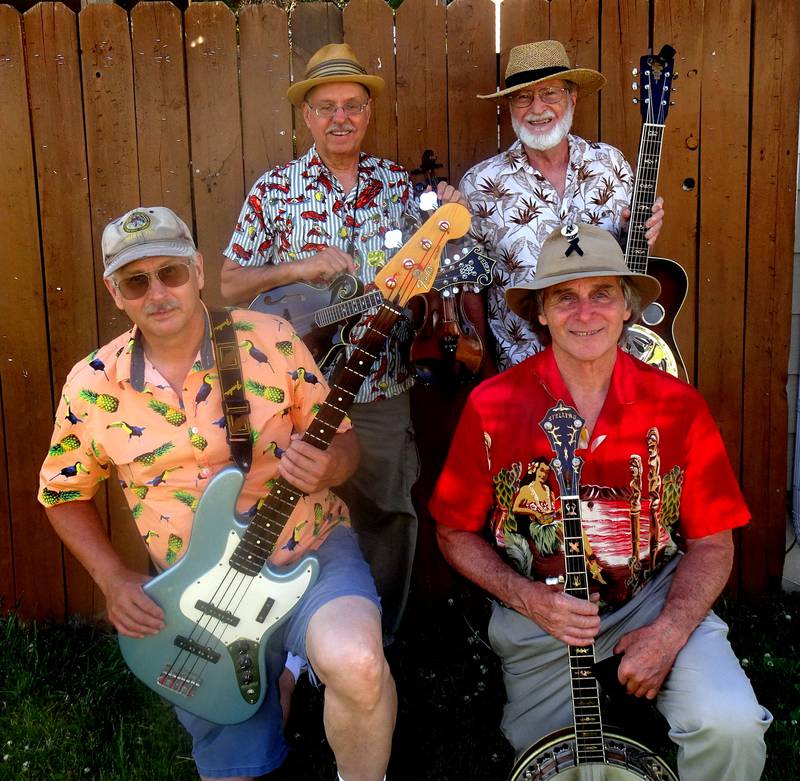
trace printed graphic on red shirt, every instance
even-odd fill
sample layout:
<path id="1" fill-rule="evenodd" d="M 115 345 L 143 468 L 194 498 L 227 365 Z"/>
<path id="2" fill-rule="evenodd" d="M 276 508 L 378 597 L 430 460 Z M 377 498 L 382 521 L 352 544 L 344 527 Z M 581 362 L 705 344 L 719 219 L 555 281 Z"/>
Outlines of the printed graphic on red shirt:
<path id="1" fill-rule="evenodd" d="M 662 474 L 658 429 L 652 426 L 642 444 L 643 457 L 632 453 L 629 462 L 629 484 L 619 486 L 582 485 L 580 490 L 584 551 L 591 590 L 600 592 L 602 601 L 617 604 L 626 601 L 644 585 L 660 567 L 677 553 L 677 525 L 683 474 L 677 465 Z M 515 462 L 493 474 L 496 503 L 490 519 L 490 525 L 496 544 L 520 573 L 538 580 L 564 575 L 563 525 L 557 484 L 550 466 L 551 455 L 539 454 L 526 463 Z"/>

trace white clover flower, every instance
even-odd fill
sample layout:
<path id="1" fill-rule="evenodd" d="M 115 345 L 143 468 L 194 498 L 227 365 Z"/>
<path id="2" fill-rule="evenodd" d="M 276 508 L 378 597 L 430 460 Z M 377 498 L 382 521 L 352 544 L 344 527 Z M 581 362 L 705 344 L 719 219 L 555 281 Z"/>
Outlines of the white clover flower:
<path id="1" fill-rule="evenodd" d="M 23 762 L 22 766 L 23 770 L 24 768 L 26 771 L 30 764 L 30 762 L 26 760 L 26 761 Z"/>
<path id="2" fill-rule="evenodd" d="M 10 757 L 10 754 L 4 754 L 3 757 L 3 761 L 8 761 Z"/>

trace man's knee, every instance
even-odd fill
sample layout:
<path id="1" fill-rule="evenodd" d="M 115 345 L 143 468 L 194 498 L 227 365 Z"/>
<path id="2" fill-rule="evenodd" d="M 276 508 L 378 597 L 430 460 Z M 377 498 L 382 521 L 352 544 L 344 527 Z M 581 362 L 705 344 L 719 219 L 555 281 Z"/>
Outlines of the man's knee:
<path id="1" fill-rule="evenodd" d="M 309 626 L 306 643 L 310 661 L 317 676 L 330 690 L 357 703 L 360 707 L 371 709 L 379 702 L 390 674 L 384 657 L 379 612 L 375 606 L 367 600 L 356 598 L 344 598 L 348 601 L 336 600 L 323 607 L 318 613 L 325 611 L 324 615 L 314 617 Z"/>

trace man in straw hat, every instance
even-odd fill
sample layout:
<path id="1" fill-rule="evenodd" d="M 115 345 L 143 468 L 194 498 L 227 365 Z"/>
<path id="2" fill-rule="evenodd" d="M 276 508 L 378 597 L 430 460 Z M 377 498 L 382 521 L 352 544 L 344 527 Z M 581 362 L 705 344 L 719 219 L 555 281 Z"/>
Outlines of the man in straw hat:
<path id="1" fill-rule="evenodd" d="M 54 528 L 104 592 L 108 617 L 120 634 L 138 638 L 166 631 L 163 610 L 140 588 L 149 577 L 129 568 L 112 546 L 92 498 L 114 465 L 140 535 L 156 568 L 163 571 L 184 560 L 194 528 L 197 506 L 212 477 L 238 456 L 228 444 L 220 374 L 212 344 L 212 326 L 199 294 L 204 285 L 203 260 L 185 223 L 167 207 L 137 207 L 109 223 L 102 234 L 104 282 L 117 307 L 128 315 L 135 326 L 78 363 L 69 374 L 60 402 L 51 446 L 41 470 L 39 497 Z M 320 574 L 267 646 L 266 698 L 254 715 L 243 723 L 221 726 L 176 707 L 178 718 L 193 738 L 193 755 L 201 778 L 249 779 L 272 771 L 282 763 L 288 751 L 282 732 L 282 712 L 277 683 L 287 648 L 307 658 L 325 689 L 325 729 L 341 774 L 348 781 L 380 781 L 387 768 L 396 713 L 395 686 L 383 653 L 378 595 L 348 520 L 347 506 L 330 490 L 351 476 L 358 462 L 358 443 L 346 420 L 325 452 L 300 439 L 328 392 L 326 382 L 306 383 L 298 374 L 318 372 L 310 353 L 279 317 L 234 309 L 230 314 L 232 333 L 247 333 L 246 341 L 237 339 L 251 431 L 258 434 L 259 443 L 243 461 L 250 464 L 235 510 L 244 515 L 255 512 L 269 484 L 281 477 L 304 492 L 277 540 L 269 562 L 279 567 L 293 565 L 313 550 L 320 563 Z M 212 651 L 229 652 L 221 638 L 210 632 L 198 637 Z M 223 600 L 238 622 L 246 612 Z M 288 340 L 294 342 L 291 352 L 281 348 Z"/>
<path id="2" fill-rule="evenodd" d="M 222 293 L 230 302 L 250 302 L 259 292 L 298 282 L 329 282 L 342 274 L 352 274 L 368 286 L 391 254 L 384 241 L 387 231 L 417 224 L 419 216 L 407 170 L 388 160 L 368 155 L 361 150 L 376 96 L 383 92 L 384 79 L 367 73 L 350 45 L 337 43 L 323 46 L 309 59 L 304 78 L 290 86 L 286 96 L 301 113 L 315 143 L 301 158 L 267 172 L 256 182 L 244 204 L 222 268 Z M 403 325 L 393 333 L 374 364 L 350 412 L 364 452 L 359 470 L 343 489 L 366 558 L 370 562 L 382 603 L 384 630 L 388 639 L 397 630 L 407 599 L 418 524 L 409 491 L 419 472 L 407 394 L 414 378 L 405 361 L 403 344 L 412 335 Z M 464 201 L 455 189 L 441 182 L 437 195 L 444 201 Z M 352 330 L 351 341 L 357 340 L 366 328 L 364 319 Z"/>
<path id="3" fill-rule="evenodd" d="M 518 753 L 553 730 L 573 725 L 567 647 L 594 644 L 598 660 L 620 653 L 618 679 L 633 696 L 651 698 L 670 724 L 670 737 L 678 746 L 678 768 L 683 779 L 758 779 L 765 761 L 764 733 L 772 717 L 758 702 L 726 639 L 727 626 L 710 610 L 732 571 L 732 529 L 748 523 L 750 516 L 708 407 L 696 389 L 622 352 L 617 345 L 624 330 L 661 289 L 655 277 L 630 273 L 613 235 L 596 226 L 568 225 L 554 231 L 543 243 L 536 278 L 506 290 L 507 305 L 536 331 L 544 350 L 478 386 L 466 404 L 429 509 L 436 520 L 440 546 L 451 565 L 495 597 L 488 635 L 501 660 L 507 697 L 501 728 Z M 565 594 L 563 523 L 541 524 L 534 507 L 517 500 L 526 465 L 539 460 L 554 463 L 552 448 L 539 424 L 560 399 L 575 408 L 585 422 L 576 452 L 584 461 L 580 483 L 586 575 L 591 601 Z M 552 473 L 545 478 L 556 492 Z"/>
<path id="4" fill-rule="evenodd" d="M 508 287 L 527 282 L 535 272 L 542 243 L 555 226 L 567 221 L 597 224 L 619 238 L 628 219 L 633 180 L 631 169 L 619 150 L 602 143 L 590 143 L 570 132 L 576 102 L 600 90 L 606 79 L 596 70 L 572 67 L 562 44 L 556 41 L 541 41 L 515 47 L 511 50 L 503 89 L 480 99 L 507 100 L 512 125 L 518 139 L 508 150 L 474 166 L 465 174 L 459 186 L 474 215 L 472 232 L 497 262 L 494 285 L 488 290 L 488 321 L 496 342 L 497 367 L 502 370 L 524 359 L 540 348 L 535 332 L 505 304 L 504 293 Z M 655 242 L 663 222 L 663 201 L 659 198 L 655 203 L 646 236 L 651 246 Z"/>

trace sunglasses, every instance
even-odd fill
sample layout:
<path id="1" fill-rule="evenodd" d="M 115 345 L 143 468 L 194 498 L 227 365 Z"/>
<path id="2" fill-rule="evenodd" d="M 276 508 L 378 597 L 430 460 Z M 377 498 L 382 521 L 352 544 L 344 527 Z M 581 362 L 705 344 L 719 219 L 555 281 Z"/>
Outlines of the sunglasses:
<path id="1" fill-rule="evenodd" d="M 115 286 L 125 300 L 134 300 L 142 298 L 148 291 L 151 285 L 151 277 L 156 276 L 163 285 L 170 288 L 175 288 L 185 285 L 189 280 L 190 276 L 189 267 L 193 264 L 193 260 L 189 259 L 184 261 L 176 261 L 160 267 L 153 272 L 143 272 L 131 275 L 114 281 Z"/>

